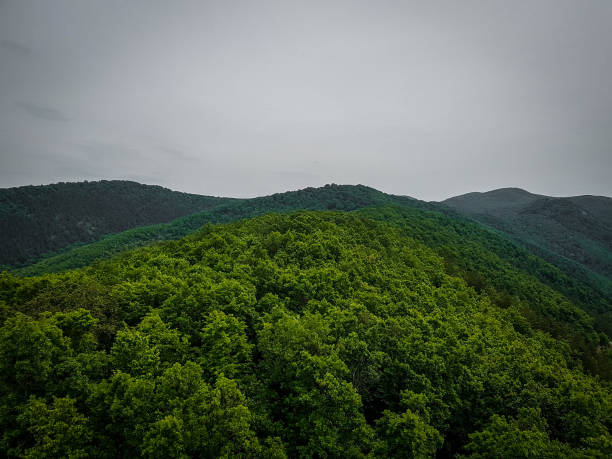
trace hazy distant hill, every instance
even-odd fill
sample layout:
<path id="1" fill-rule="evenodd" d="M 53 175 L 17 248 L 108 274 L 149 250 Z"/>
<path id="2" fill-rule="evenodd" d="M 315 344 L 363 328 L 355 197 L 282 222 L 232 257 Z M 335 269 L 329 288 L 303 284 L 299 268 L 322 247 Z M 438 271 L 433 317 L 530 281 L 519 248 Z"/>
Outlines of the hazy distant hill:
<path id="1" fill-rule="evenodd" d="M 500 216 L 515 212 L 518 209 L 520 209 L 545 196 L 530 193 L 524 190 L 517 188 L 504 188 L 482 193 L 480 192 L 473 192 L 443 200 L 444 204 L 455 208 L 465 213 L 478 214 L 488 214 Z"/>
<path id="2" fill-rule="evenodd" d="M 448 199 L 443 203 L 480 221 L 506 233 L 530 248 L 536 253 L 572 273 L 591 283 L 599 284 L 603 281 L 600 276 L 612 278 L 612 198 L 597 196 L 552 197 L 533 194 L 517 188 L 505 188 L 483 193 L 470 193 Z"/>
<path id="3" fill-rule="evenodd" d="M 158 186 L 145 185 L 127 181 L 99 181 L 95 182 L 62 183 L 40 186 L 28 186 L 4 189 L 0 189 L 0 265 L 18 265 L 36 259 L 45 253 L 59 250 L 75 243 L 95 241 L 108 234 L 139 226 L 170 221 L 178 217 L 204 210 L 232 199 L 211 197 L 177 192 Z"/>

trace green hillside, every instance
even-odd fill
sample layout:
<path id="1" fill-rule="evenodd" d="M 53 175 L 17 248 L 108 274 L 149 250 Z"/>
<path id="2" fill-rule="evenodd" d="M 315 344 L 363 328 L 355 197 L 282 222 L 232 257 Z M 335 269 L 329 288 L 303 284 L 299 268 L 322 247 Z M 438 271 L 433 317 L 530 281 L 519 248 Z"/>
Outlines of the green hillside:
<path id="1" fill-rule="evenodd" d="M 405 234 L 427 245 L 445 260 L 447 271 L 459 275 L 471 286 L 480 291 L 485 290 L 497 298 L 498 303 L 507 305 L 518 299 L 529 301 L 531 309 L 538 307 L 543 314 L 559 313 L 558 307 L 562 302 L 550 302 L 550 296 L 540 294 L 540 289 L 529 285 L 535 280 L 568 298 L 583 311 L 595 318 L 595 328 L 612 336 L 612 299 L 593 288 L 568 275 L 558 268 L 535 256 L 506 237 L 490 230 L 475 222 L 459 217 L 446 215 L 439 212 L 397 207 L 386 207 L 358 210 L 360 215 L 392 225 Z M 564 322 L 577 327 L 583 320 L 570 314 Z M 548 331 L 556 330 L 563 333 L 561 329 L 545 325 L 546 319 L 539 318 L 540 324 Z"/>
<path id="2" fill-rule="evenodd" d="M 285 212 L 297 210 L 353 210 L 382 205 L 394 205 L 410 208 L 435 210 L 454 218 L 462 213 L 510 237 L 533 253 L 558 267 L 579 283 L 586 283 L 606 297 L 612 297 L 612 234 L 611 230 L 612 212 L 609 198 L 586 196 L 567 198 L 552 198 L 532 194 L 516 188 L 502 189 L 486 193 L 472 193 L 447 200 L 444 205 L 419 201 L 408 197 L 389 195 L 361 185 L 329 185 L 319 188 L 312 188 L 251 199 L 238 200 L 202 197 L 207 203 L 206 210 L 175 219 L 167 223 L 139 226 L 124 231 L 94 237 L 91 243 L 77 243 L 50 254 L 37 261 L 13 270 L 21 275 L 37 275 L 81 267 L 123 251 L 149 244 L 154 241 L 178 239 L 209 223 L 224 223 L 273 212 Z M 35 233 L 39 230 L 35 228 L 23 233 L 21 245 L 26 247 L 34 241 L 44 241 L 44 237 Z M 106 187 L 114 188 L 123 186 L 124 182 L 101 182 Z M 11 227 L 9 234 L 18 232 L 12 221 L 3 220 L 3 224 Z M 9 236 L 6 246 L 21 246 L 10 242 Z"/>
<path id="3" fill-rule="evenodd" d="M 195 231 L 207 223 L 225 223 L 272 212 L 287 212 L 299 209 L 333 209 L 361 211 L 362 215 L 392 223 L 396 226 L 409 229 L 411 236 L 433 247 L 453 265 L 463 264 L 469 276 L 468 282 L 478 286 L 482 279 L 483 266 L 489 266 L 494 270 L 491 276 L 496 283 L 506 277 L 494 275 L 499 271 L 501 260 L 561 292 L 596 319 L 598 329 L 612 335 L 612 315 L 609 296 L 560 271 L 512 243 L 475 222 L 471 222 L 443 206 L 399 196 L 388 195 L 365 186 L 328 185 L 321 188 L 312 188 L 220 205 L 210 210 L 178 219 L 170 223 L 141 227 L 105 237 L 100 241 L 76 247 L 27 267 L 14 271 L 20 275 L 38 275 L 63 271 L 89 265 L 95 261 L 157 241 L 178 239 Z M 487 261 L 488 254 L 494 254 L 497 258 Z M 379 210 L 380 206 L 393 206 L 383 211 Z M 469 263 L 478 266 L 478 270 L 469 267 Z M 474 260 L 475 255 L 480 254 L 482 259 Z M 483 248 L 488 252 L 481 254 Z"/>
<path id="4" fill-rule="evenodd" d="M 371 206 L 393 204 L 419 208 L 436 208 L 436 204 L 430 204 L 407 197 L 390 195 L 362 185 L 334 185 L 317 188 L 308 188 L 301 190 L 282 193 L 257 198 L 225 202 L 202 212 L 180 218 L 166 224 L 150 225 L 136 228 L 117 234 L 108 235 L 98 241 L 85 245 L 77 245 L 17 271 L 23 275 L 37 275 L 85 266 L 98 259 L 106 258 L 122 251 L 145 245 L 154 241 L 176 239 L 189 234 L 207 223 L 224 223 L 273 212 L 285 212 L 297 210 L 353 210 Z"/>
<path id="5" fill-rule="evenodd" d="M 17 266 L 36 261 L 44 254 L 57 251 L 75 243 L 85 243 L 95 241 L 107 234 L 114 233 L 138 226 L 167 222 L 183 216 L 207 209 L 224 202 L 231 202 L 233 199 L 202 196 L 177 192 L 165 188 L 126 181 L 100 181 L 96 182 L 61 183 L 42 186 L 29 186 L 0 189 L 0 265 Z"/>
<path id="6" fill-rule="evenodd" d="M 29 278 L 0 274 L 0 451 L 8 457 L 345 457 L 604 458 L 612 454 L 612 372 L 609 338 L 594 330 L 594 320 L 562 291 L 573 284 L 565 274 L 475 223 L 424 210 L 382 206 L 353 213 L 322 211 L 263 216 L 224 225 L 207 225 L 185 238 L 130 251 L 80 270 Z"/>
<path id="7" fill-rule="evenodd" d="M 157 241 L 178 239 L 192 233 L 204 225 L 212 223 L 224 223 L 272 212 L 286 212 L 302 209 L 316 210 L 333 209 L 348 211 L 363 209 L 365 215 L 375 219 L 382 219 L 397 226 L 409 228 L 411 236 L 433 247 L 443 255 L 449 255 L 449 263 L 474 263 L 483 265 L 484 261 L 469 261 L 477 253 L 469 247 L 484 248 L 498 258 L 485 262 L 496 270 L 499 259 L 505 260 L 516 269 L 523 271 L 564 294 L 597 319 L 598 328 L 612 335 L 612 314 L 609 297 L 558 270 L 479 224 L 465 219 L 448 208 L 434 203 L 427 203 L 406 197 L 389 195 L 365 186 L 328 185 L 320 188 L 312 188 L 220 205 L 210 210 L 178 219 L 166 224 L 146 226 L 107 236 L 98 242 L 76 247 L 27 267 L 16 270 L 15 274 L 31 276 L 63 271 L 88 265 L 98 260 Z M 364 209 L 381 206 L 394 206 L 384 212 L 377 210 L 369 212 Z M 478 284 L 481 273 L 474 273 L 469 281 Z M 457 252 L 458 247 L 464 247 L 463 252 Z"/>
<path id="8" fill-rule="evenodd" d="M 612 296 L 612 198 L 596 196 L 582 196 L 563 198 L 556 198 L 532 194 L 520 189 L 508 188 L 482 193 L 471 193 L 446 200 L 444 204 L 508 235 L 535 253 L 559 267 L 569 274 L 597 288 L 607 295 Z"/>

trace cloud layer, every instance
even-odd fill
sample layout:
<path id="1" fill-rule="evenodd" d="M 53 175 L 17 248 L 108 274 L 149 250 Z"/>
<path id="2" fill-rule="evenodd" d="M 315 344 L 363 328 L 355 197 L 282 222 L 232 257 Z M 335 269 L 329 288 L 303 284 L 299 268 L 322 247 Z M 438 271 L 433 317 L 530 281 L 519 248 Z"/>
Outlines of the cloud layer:
<path id="1" fill-rule="evenodd" d="M 612 194 L 612 3 L 605 1 L 540 0 L 532 2 L 482 1 L 383 2 L 355 1 L 272 2 L 130 1 L 80 2 L 59 0 L 0 2 L 0 187 L 100 178 L 134 179 L 186 191 L 213 195 L 252 196 L 329 183 L 363 183 L 389 192 L 436 200 L 471 191 L 515 185 L 548 195 Z"/>

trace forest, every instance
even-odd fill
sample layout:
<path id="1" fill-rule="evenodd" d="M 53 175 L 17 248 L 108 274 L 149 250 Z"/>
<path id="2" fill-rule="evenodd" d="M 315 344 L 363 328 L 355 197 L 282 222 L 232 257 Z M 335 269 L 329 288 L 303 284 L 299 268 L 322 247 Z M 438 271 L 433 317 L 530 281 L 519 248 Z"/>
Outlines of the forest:
<path id="1" fill-rule="evenodd" d="M 583 282 L 592 286 L 612 297 L 612 197 L 587 195 L 568 197 L 553 197 L 533 194 L 517 188 L 505 188 L 482 193 L 472 193 L 447 199 L 443 203 L 466 215 L 490 227 L 495 228 L 527 248 L 534 253 L 559 267 L 567 273 Z"/>
<path id="2" fill-rule="evenodd" d="M 157 186 L 139 184 L 135 182 L 114 180 L 102 181 L 58 183 L 50 185 L 28 186 L 0 189 L 0 266 L 22 266 L 39 260 L 43 255 L 55 252 L 74 244 L 93 242 L 107 234 L 123 231 L 134 227 L 166 222 L 225 203 L 235 201 L 230 198 L 218 198 L 178 192 Z"/>
<path id="3" fill-rule="evenodd" d="M 608 298 L 500 236 L 472 222 L 433 211 L 392 205 L 347 212 L 321 210 L 265 215 L 224 224 L 208 224 L 178 240 L 163 241 L 121 253 L 79 269 L 24 278 L 5 271 L 0 276 L 0 422 L 2 455 L 9 457 L 339 457 L 605 458 L 612 456 L 612 374 Z"/>
<path id="4" fill-rule="evenodd" d="M 187 235 L 208 223 L 224 223 L 273 212 L 285 212 L 299 210 L 355 210 L 371 206 L 396 205 L 427 209 L 441 209 L 456 214 L 454 211 L 440 207 L 434 203 L 428 203 L 403 196 L 390 195 L 362 185 L 343 185 L 330 184 L 317 188 L 308 188 L 249 199 L 237 199 L 219 198 L 219 202 L 203 211 L 180 217 L 169 222 L 149 225 L 138 225 L 125 231 L 105 234 L 93 242 L 85 243 L 81 241 L 65 247 L 55 252 L 48 252 L 16 269 L 21 275 L 34 275 L 60 271 L 89 265 L 97 259 L 106 258 L 122 251 L 142 246 L 154 241 L 176 239 Z M 33 244 L 43 244 L 48 235 L 42 233 L 19 242 L 26 246 Z M 92 204 L 90 211 L 92 218 L 105 219 L 105 211 Z M 5 236 L 5 243 L 9 245 L 13 244 L 9 236 Z M 7 262 L 8 269 L 17 267 Z"/>

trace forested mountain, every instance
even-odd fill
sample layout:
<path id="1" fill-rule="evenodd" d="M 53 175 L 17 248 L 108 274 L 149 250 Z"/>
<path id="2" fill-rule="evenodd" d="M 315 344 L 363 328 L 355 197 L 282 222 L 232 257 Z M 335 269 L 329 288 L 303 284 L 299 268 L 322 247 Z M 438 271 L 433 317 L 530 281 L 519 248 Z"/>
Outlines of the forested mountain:
<path id="1" fill-rule="evenodd" d="M 67 183 L 0 189 L 0 265 L 18 265 L 34 261 L 44 254 L 62 249 L 72 244 L 95 241 L 105 235 L 144 225 L 167 222 L 182 216 L 207 209 L 215 205 L 233 200 L 176 192 L 165 188 L 126 181 L 98 181 L 90 182 Z"/>
<path id="2" fill-rule="evenodd" d="M 399 206 L 379 206 L 353 212 L 321 211 L 262 216 L 224 225 L 207 225 L 187 237 L 130 251 L 80 270 L 29 278 L 0 274 L 0 451 L 8 457 L 346 457 L 603 458 L 612 455 L 612 373 L 610 341 L 588 313 L 611 311 L 609 300 L 477 223 L 431 211 Z"/>
<path id="3" fill-rule="evenodd" d="M 113 181 L 51 185 L 47 187 L 24 187 L 5 190 L 1 207 L 5 212 L 0 220 L 3 230 L 0 248 L 6 254 L 1 259 L 7 267 L 24 266 L 18 272 L 26 276 L 60 271 L 87 265 L 98 259 L 155 241 L 181 238 L 208 223 L 223 223 L 273 212 L 332 209 L 354 210 L 372 206 L 388 205 L 435 210 L 454 217 L 461 213 L 500 231 L 569 274 L 599 290 L 604 295 L 612 296 L 612 198 L 592 196 L 554 198 L 533 194 L 517 188 L 506 188 L 484 193 L 470 193 L 438 203 L 428 203 L 403 196 L 389 195 L 365 186 L 329 185 L 250 199 L 215 198 L 185 194 L 129 182 Z M 54 196 L 54 204 L 45 205 L 35 202 L 39 196 Z M 146 219 L 154 214 L 160 224 L 147 225 Z M 29 206 L 36 210 L 26 215 L 23 210 Z M 177 214 L 183 216 L 173 220 L 168 216 Z M 68 246 L 68 240 L 82 243 Z M 20 263 L 14 259 L 20 253 Z M 22 263 L 29 253 L 28 263 Z M 89 207 L 81 205 L 87 200 Z"/>
<path id="4" fill-rule="evenodd" d="M 404 196 L 398 196 L 386 194 L 372 188 L 361 185 L 341 185 L 331 184 L 318 188 L 309 188 L 250 199 L 229 200 L 202 212 L 183 217 L 169 223 L 135 228 L 118 234 L 109 235 L 96 242 L 82 246 L 72 247 L 56 255 L 50 256 L 32 265 L 19 270 L 23 275 L 33 275 L 59 271 L 87 265 L 100 258 L 106 258 L 127 249 L 138 247 L 154 241 L 180 238 L 208 223 L 222 223 L 264 214 L 271 212 L 285 212 L 295 210 L 354 210 L 366 207 L 391 204 L 426 209 L 435 209 L 441 206 L 434 203 L 428 203 Z"/>
<path id="5" fill-rule="evenodd" d="M 612 295 L 612 198 L 597 196 L 581 196 L 562 198 L 537 195 L 515 188 L 506 188 L 483 193 L 470 193 L 443 201 L 443 203 L 483 223 L 502 231 L 544 258 L 560 267 L 569 273 Z"/>
<path id="6" fill-rule="evenodd" d="M 226 200 L 202 197 L 208 209 L 166 223 L 133 228 L 69 250 L 22 269 L 0 274 L 0 455 L 14 457 L 471 457 L 479 458 L 556 457 L 604 458 L 612 455 L 612 302 L 607 294 L 539 258 L 502 235 L 444 205 L 384 194 L 366 186 L 329 185 L 246 200 Z M 474 216 L 491 215 L 498 219 L 529 212 L 554 221 L 557 210 L 543 197 L 516 190 L 501 191 L 491 198 L 478 195 L 458 211 Z M 579 197 L 568 201 L 606 225 L 606 202 Z M 562 224 L 593 238 L 599 229 L 565 215 Z"/>

